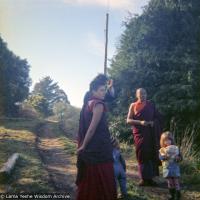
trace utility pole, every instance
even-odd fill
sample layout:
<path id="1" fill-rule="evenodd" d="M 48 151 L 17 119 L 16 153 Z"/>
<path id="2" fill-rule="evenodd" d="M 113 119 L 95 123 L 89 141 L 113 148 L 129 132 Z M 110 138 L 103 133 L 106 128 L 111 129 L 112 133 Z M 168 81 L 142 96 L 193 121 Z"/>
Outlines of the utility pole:
<path id="1" fill-rule="evenodd" d="M 107 75 L 107 57 L 108 43 L 108 27 L 109 17 L 109 13 L 106 13 L 106 23 L 105 38 L 105 51 L 104 66 L 104 74 Z"/>

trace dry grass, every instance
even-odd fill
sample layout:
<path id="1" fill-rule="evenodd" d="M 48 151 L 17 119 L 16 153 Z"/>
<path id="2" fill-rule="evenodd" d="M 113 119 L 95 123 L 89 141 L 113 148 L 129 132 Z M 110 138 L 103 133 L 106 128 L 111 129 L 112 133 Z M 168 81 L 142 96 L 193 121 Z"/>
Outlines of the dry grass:
<path id="1" fill-rule="evenodd" d="M 173 121 L 171 125 L 171 130 L 174 134 L 174 136 L 179 147 L 180 147 L 180 151 L 183 157 L 183 161 L 179 164 L 181 165 L 182 179 L 183 183 L 186 184 L 193 185 L 194 189 L 195 187 L 200 188 L 200 163 L 199 148 L 195 145 L 195 141 L 198 135 L 198 125 L 199 124 L 195 123 L 192 125 L 188 125 L 185 129 L 181 135 L 178 131 L 177 124 Z M 199 188 L 198 191 L 200 191 Z"/>
<path id="2" fill-rule="evenodd" d="M 43 167 L 37 151 L 35 148 L 35 142 L 36 136 L 33 131 L 35 128 L 35 126 L 40 122 L 35 120 L 32 121 L 24 119 L 18 120 L 19 119 L 14 120 L 4 119 L 0 121 L 0 166 L 2 166 L 4 162 L 6 162 L 9 156 L 16 152 L 20 153 L 20 158 L 11 176 L 7 181 L 0 185 L 0 192 L 39 192 L 51 191 L 46 178 L 48 174 Z"/>

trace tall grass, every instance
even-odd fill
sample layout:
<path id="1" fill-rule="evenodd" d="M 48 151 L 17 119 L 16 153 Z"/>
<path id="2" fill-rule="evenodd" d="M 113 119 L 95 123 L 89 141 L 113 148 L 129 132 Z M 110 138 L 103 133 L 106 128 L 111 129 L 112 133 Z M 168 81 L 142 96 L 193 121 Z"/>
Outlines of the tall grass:
<path id="1" fill-rule="evenodd" d="M 196 139 L 198 134 L 197 123 L 192 124 L 189 125 L 182 131 L 179 130 L 179 127 L 177 123 L 173 121 L 171 121 L 170 128 L 171 132 L 172 132 L 175 139 L 176 143 L 179 147 L 182 155 L 184 159 L 186 159 L 189 161 L 196 160 L 198 157 L 198 151 L 197 146 L 195 143 L 195 139 Z"/>
<path id="2" fill-rule="evenodd" d="M 198 142 L 197 140 L 199 132 L 198 123 L 194 123 L 189 125 L 182 131 L 179 130 L 179 127 L 177 123 L 171 120 L 170 129 L 174 136 L 177 145 L 179 146 L 181 154 L 182 154 L 183 160 L 180 164 L 181 166 L 182 176 L 182 180 L 187 183 L 196 184 L 200 184 L 200 155 L 199 151 L 200 149 L 197 144 Z"/>

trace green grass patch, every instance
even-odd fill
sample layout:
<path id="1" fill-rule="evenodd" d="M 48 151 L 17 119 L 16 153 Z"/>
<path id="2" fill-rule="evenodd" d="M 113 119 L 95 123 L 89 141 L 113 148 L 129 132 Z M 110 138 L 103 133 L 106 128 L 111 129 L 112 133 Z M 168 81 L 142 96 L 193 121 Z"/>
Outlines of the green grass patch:
<path id="1" fill-rule="evenodd" d="M 20 154 L 20 158 L 16 166 L 8 180 L 3 184 L 0 185 L 0 191 L 3 192 L 49 192 L 53 191 L 49 185 L 47 181 L 47 177 L 48 175 L 41 162 L 40 158 L 36 149 L 35 148 L 35 142 L 36 136 L 33 131 L 37 124 L 41 121 L 35 120 L 27 120 L 23 119 L 21 120 L 0 120 L 0 166 L 2 166 L 12 154 L 16 152 Z"/>
<path id="2" fill-rule="evenodd" d="M 133 144 L 121 143 L 120 142 L 120 147 L 122 154 L 123 155 L 124 155 L 126 159 L 128 159 L 135 160 L 136 158 L 134 146 Z"/>
<path id="3" fill-rule="evenodd" d="M 61 136 L 63 137 L 60 137 L 61 142 L 62 141 L 64 148 L 64 149 L 68 154 L 73 155 L 75 156 L 76 154 L 77 148 L 76 143 L 75 143 L 70 139 L 65 136 Z"/>
<path id="4" fill-rule="evenodd" d="M 60 129 L 59 124 L 59 123 L 51 121 L 47 121 L 48 125 L 48 129 L 49 128 L 51 132 L 53 132 L 54 137 L 58 139 L 61 145 L 61 149 L 62 147 L 66 152 L 67 153 L 71 155 L 76 155 L 77 147 L 76 143 L 66 135 L 66 133 Z"/>
<path id="5" fill-rule="evenodd" d="M 183 183 L 186 183 L 188 185 L 199 185 L 199 189 L 200 187 L 200 165 L 198 160 L 194 161 L 189 161 L 185 160 L 180 164 L 182 175 L 181 179 Z M 200 189 L 199 190 L 200 192 Z"/>
<path id="6" fill-rule="evenodd" d="M 129 195 L 127 199 L 125 200 L 149 200 L 152 198 L 148 198 L 150 197 L 146 195 L 143 190 L 142 190 L 135 185 L 135 183 L 133 183 L 133 182 L 129 180 L 127 184 L 128 192 Z"/>

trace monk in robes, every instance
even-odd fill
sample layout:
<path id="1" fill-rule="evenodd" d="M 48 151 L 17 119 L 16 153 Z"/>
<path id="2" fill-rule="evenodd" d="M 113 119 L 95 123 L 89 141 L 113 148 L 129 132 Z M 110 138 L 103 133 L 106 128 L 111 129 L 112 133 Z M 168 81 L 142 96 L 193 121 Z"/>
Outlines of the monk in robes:
<path id="1" fill-rule="evenodd" d="M 156 110 L 155 105 L 151 102 L 147 100 L 147 93 L 145 89 L 139 88 L 136 92 L 137 101 L 130 105 L 128 114 L 127 119 L 128 124 L 132 125 L 133 136 L 136 152 L 136 156 L 138 163 L 138 168 L 139 174 L 141 179 L 138 186 L 156 186 L 157 184 L 153 179 L 154 177 L 159 175 L 159 165 L 160 163 L 158 155 L 160 137 L 162 130 L 162 118 L 158 111 Z"/>

